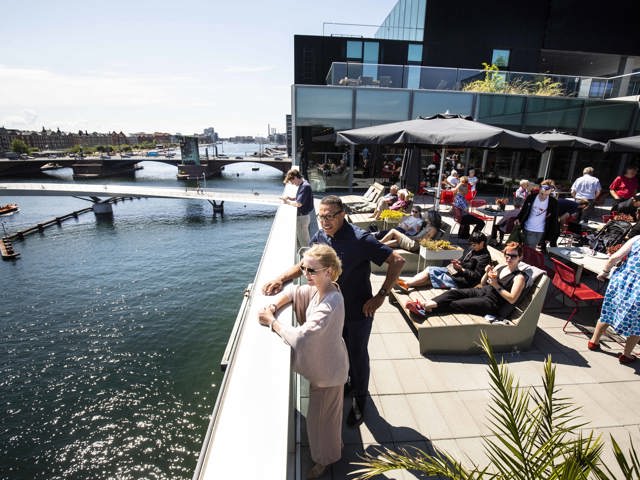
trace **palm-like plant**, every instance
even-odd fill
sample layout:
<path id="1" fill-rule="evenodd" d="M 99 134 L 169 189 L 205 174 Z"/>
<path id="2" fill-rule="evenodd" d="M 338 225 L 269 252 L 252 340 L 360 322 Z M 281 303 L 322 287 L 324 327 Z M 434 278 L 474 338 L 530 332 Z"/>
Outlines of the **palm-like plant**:
<path id="1" fill-rule="evenodd" d="M 600 461 L 603 445 L 601 438 L 591 433 L 585 436 L 577 431 L 586 424 L 578 421 L 578 408 L 567 398 L 560 397 L 555 384 L 555 368 L 549 355 L 544 364 L 543 388 L 539 389 L 531 388 L 522 388 L 504 363 L 497 361 L 487 338 L 483 334 L 480 344 L 487 355 L 492 394 L 489 409 L 489 421 L 493 436 L 484 439 L 489 464 L 483 467 L 475 465 L 469 468 L 464 467 L 461 462 L 442 452 L 428 454 L 418 449 L 410 451 L 403 449 L 397 452 L 384 448 L 377 456 L 365 455 L 362 462 L 355 463 L 363 468 L 352 473 L 359 479 L 368 479 L 387 471 L 399 469 L 412 470 L 452 480 L 497 479 L 522 480 L 579 480 L 591 477 L 602 480 L 616 478 L 608 468 L 602 469 Z M 614 451 L 626 479 L 638 478 L 640 463 L 632 447 L 630 465 L 614 441 Z"/>

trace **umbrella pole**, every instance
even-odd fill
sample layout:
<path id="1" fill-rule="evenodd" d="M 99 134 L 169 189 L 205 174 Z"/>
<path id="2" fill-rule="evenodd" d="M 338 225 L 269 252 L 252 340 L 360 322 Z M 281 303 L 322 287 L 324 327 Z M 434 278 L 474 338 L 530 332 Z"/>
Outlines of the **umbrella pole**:
<path id="1" fill-rule="evenodd" d="M 553 156 L 553 148 L 550 148 L 548 157 L 545 170 L 544 179 L 546 180 L 548 177 L 550 166 Z"/>
<path id="2" fill-rule="evenodd" d="M 436 197 L 434 203 L 434 207 L 437 212 L 439 209 L 442 184 L 441 180 L 444 169 L 445 155 L 446 151 L 444 145 L 442 149 L 440 161 L 439 172 L 437 180 L 437 184 Z"/>

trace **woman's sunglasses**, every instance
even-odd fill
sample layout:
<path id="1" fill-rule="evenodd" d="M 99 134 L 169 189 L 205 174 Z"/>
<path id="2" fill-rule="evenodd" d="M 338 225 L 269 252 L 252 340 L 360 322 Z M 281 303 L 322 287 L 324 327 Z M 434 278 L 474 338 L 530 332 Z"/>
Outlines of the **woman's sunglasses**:
<path id="1" fill-rule="evenodd" d="M 315 275 L 319 272 L 323 270 L 325 270 L 329 267 L 319 268 L 321 269 L 315 269 L 307 267 L 301 265 L 300 268 L 303 274 Z"/>

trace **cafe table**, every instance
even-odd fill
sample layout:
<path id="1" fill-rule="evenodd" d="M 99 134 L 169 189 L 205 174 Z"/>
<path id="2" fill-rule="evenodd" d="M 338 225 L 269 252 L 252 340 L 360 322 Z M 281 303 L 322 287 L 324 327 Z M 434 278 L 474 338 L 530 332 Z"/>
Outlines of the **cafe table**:
<path id="1" fill-rule="evenodd" d="M 602 273 L 609 259 L 608 255 L 598 252 L 594 252 L 588 247 L 580 247 L 569 246 L 565 247 L 550 247 L 547 249 L 548 253 L 566 261 L 576 266 L 576 283 L 580 283 L 583 271 L 586 270 L 598 275 Z M 610 274 L 606 275 L 608 279 Z"/>

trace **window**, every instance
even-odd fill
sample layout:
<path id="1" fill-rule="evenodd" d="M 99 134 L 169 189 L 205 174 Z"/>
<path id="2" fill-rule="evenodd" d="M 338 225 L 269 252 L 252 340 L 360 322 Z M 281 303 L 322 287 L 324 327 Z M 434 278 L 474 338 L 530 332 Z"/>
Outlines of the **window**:
<path id="1" fill-rule="evenodd" d="M 362 60 L 363 54 L 363 46 L 361 41 L 347 41 L 347 53 L 346 57 L 350 60 Z"/>
<path id="2" fill-rule="evenodd" d="M 492 64 L 501 67 L 509 67 L 510 50 L 493 49 L 492 58 Z"/>
<path id="3" fill-rule="evenodd" d="M 422 64 L 422 54 L 423 48 L 422 44 L 408 44 L 407 63 L 410 64 Z"/>

